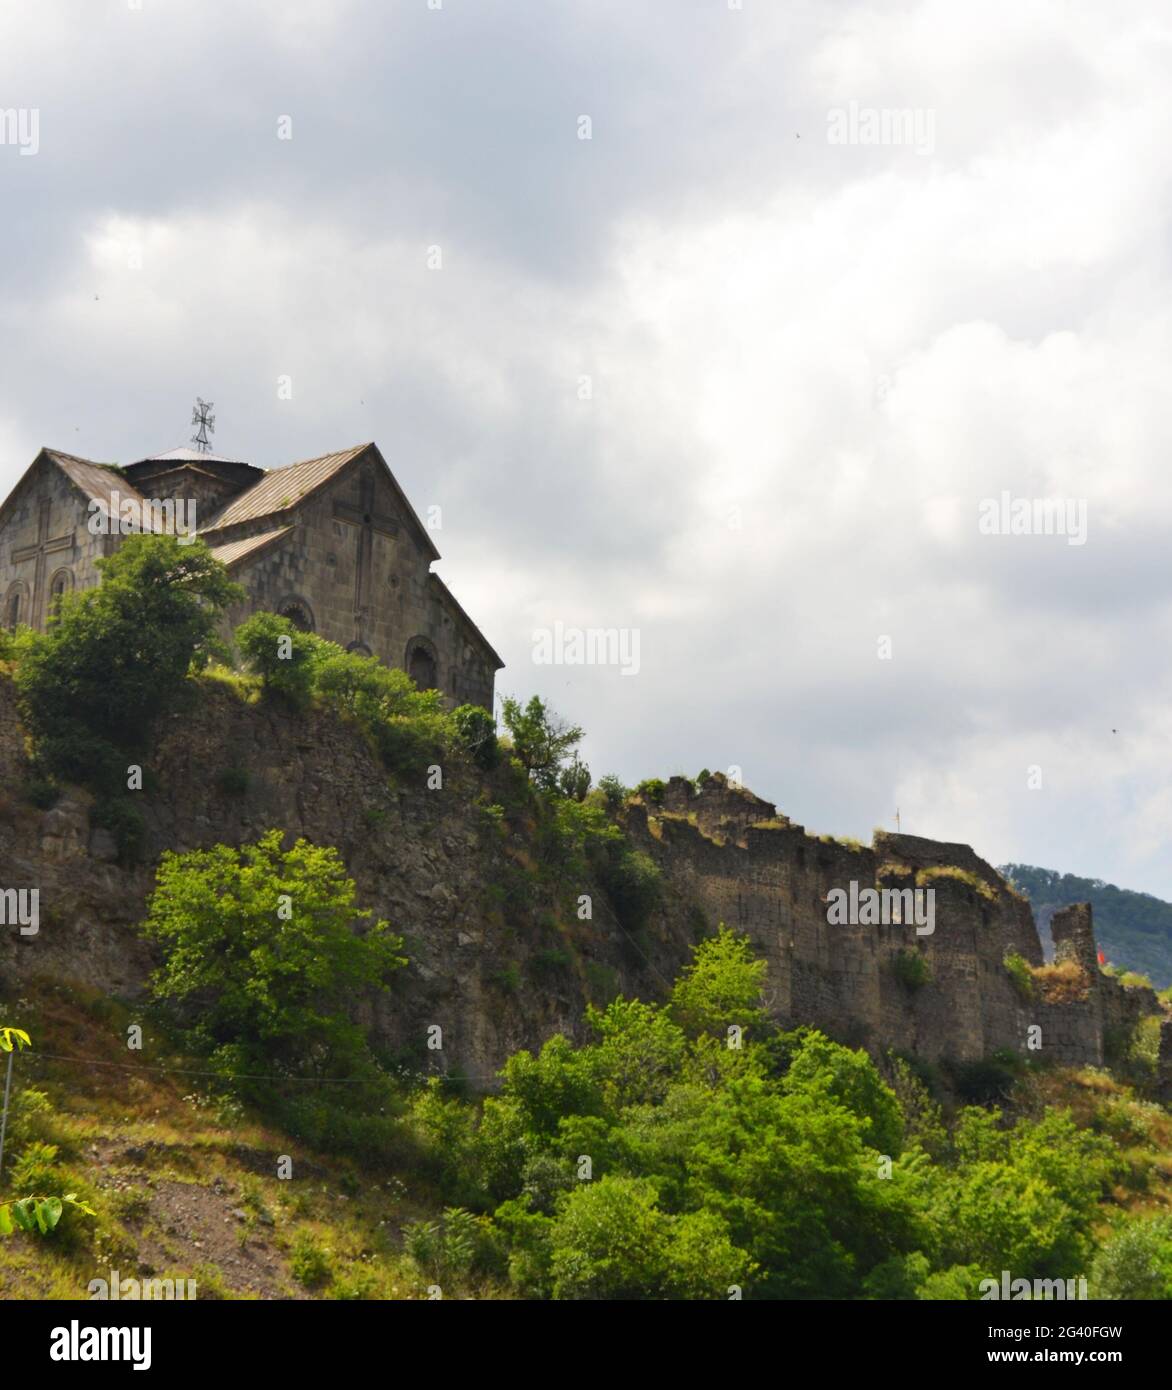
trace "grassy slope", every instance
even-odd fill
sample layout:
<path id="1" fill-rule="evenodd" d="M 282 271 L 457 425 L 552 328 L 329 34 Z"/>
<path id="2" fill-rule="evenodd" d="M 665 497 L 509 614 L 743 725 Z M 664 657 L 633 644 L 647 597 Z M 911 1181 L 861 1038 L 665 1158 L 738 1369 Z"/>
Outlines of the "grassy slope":
<path id="1" fill-rule="evenodd" d="M 18 1162 L 35 1139 L 59 1145 L 58 1159 L 47 1171 L 59 1191 L 78 1190 L 98 1211 L 97 1219 L 68 1216 L 48 1241 L 19 1236 L 0 1241 L 0 1298 L 85 1298 L 87 1283 L 116 1268 L 123 1277 L 195 1278 L 200 1298 L 427 1298 L 428 1280 L 402 1251 L 401 1228 L 410 1221 L 437 1216 L 441 1204 L 425 1179 L 408 1170 L 371 1172 L 326 1154 L 311 1152 L 245 1112 L 217 1105 L 199 1090 L 202 1078 L 146 1070 L 201 1065 L 152 1047 L 149 1027 L 142 1054 L 128 1052 L 124 1042 L 130 1014 L 106 1000 L 53 985 L 4 1010 L 6 1020 L 30 1028 L 39 1052 L 86 1058 L 89 1065 L 19 1057 L 16 1090 L 35 1088 L 47 1094 L 52 1109 L 21 1119 L 8 1153 Z M 1018 1084 L 1012 1109 L 1037 1113 L 1051 1106 L 1070 1106 L 1079 1124 L 1111 1136 L 1126 1159 L 1126 1174 L 1103 1209 L 1102 1235 L 1120 1210 L 1151 1213 L 1172 1211 L 1172 1112 L 1136 1098 L 1130 1089 L 1101 1070 L 1034 1071 Z M 446 1296 L 509 1296 L 504 1288 L 445 1289 Z M 293 1157 L 293 1178 L 276 1178 L 277 1159 L 284 1153 Z M 5 1191 L 12 1194 L 13 1168 L 6 1157 Z"/>
<path id="2" fill-rule="evenodd" d="M 13 1095 L 32 1087 L 48 1094 L 51 1109 L 23 1119 L 10 1134 L 0 1194 L 11 1197 L 21 1155 L 34 1140 L 56 1144 L 60 1151 L 37 1190 L 78 1191 L 98 1212 L 97 1220 L 68 1213 L 57 1233 L 45 1241 L 19 1235 L 0 1240 L 0 1298 L 87 1298 L 87 1284 L 116 1268 L 123 1277 L 196 1278 L 199 1298 L 428 1298 L 427 1282 L 401 1250 L 401 1226 L 436 1212 L 439 1205 L 419 1180 L 403 1181 L 393 1173 L 364 1173 L 347 1161 L 312 1152 L 233 1106 L 220 1107 L 199 1089 L 205 1078 L 147 1071 L 146 1065 L 199 1068 L 200 1062 L 162 1054 L 151 1046 L 148 1027 L 142 1053 L 127 1051 L 125 1029 L 135 1018 L 101 999 L 53 986 L 3 1009 L 4 1019 L 33 1033 L 35 1051 L 17 1058 Z M 86 1058 L 89 1065 L 36 1059 L 39 1052 Z M 285 1153 L 293 1159 L 293 1177 L 277 1178 L 277 1158 Z"/>

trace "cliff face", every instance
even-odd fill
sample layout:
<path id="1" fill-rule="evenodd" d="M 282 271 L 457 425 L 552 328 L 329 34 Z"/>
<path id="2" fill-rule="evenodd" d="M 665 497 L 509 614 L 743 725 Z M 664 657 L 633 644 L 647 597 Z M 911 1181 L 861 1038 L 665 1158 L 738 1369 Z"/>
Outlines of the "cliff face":
<path id="1" fill-rule="evenodd" d="M 969 847 L 881 833 L 869 849 L 815 840 L 757 798 L 714 777 L 698 793 L 682 778 L 668 784 L 661 807 L 634 803 L 621 814 L 629 836 L 663 871 L 664 899 L 645 930 L 633 935 L 621 928 L 602 886 L 588 876 L 552 884 L 535 873 L 534 827 L 521 815 L 501 820 L 483 810 L 494 790 L 467 770 L 445 768 L 443 789 L 391 785 L 359 734 L 326 713 L 295 717 L 240 703 L 228 690 L 206 686 L 193 707 L 163 724 L 140 804 L 148 826 L 142 867 L 118 868 L 105 832 L 88 829 L 88 796 L 72 790 L 51 810 L 39 812 L 15 795 L 24 775 L 24 747 L 9 684 L 0 684 L 0 888 L 40 889 L 41 927 L 34 937 L 0 925 L 0 992 L 10 994 L 26 976 L 55 973 L 132 999 L 141 989 L 152 959 L 137 933 L 160 852 L 250 841 L 272 825 L 338 849 L 358 887 L 359 900 L 405 935 L 410 964 L 390 994 L 367 1007 L 381 1041 L 419 1070 L 457 1071 L 484 1085 L 510 1051 L 539 1045 L 556 1030 L 578 1038 L 587 1002 L 603 1003 L 616 992 L 661 999 L 695 941 L 722 922 L 749 935 L 768 962 L 768 1007 L 786 1024 L 813 1023 L 846 1042 L 972 1059 L 1004 1046 L 1071 1063 L 1102 1062 L 1104 1035 L 1159 1007 L 1148 991 L 1124 990 L 1097 970 L 1089 913 L 1069 923 L 1070 950 L 1086 967 L 1086 996 L 1065 1003 L 1021 1000 L 1002 961 L 1009 950 L 1040 964 L 1041 950 L 1029 907 Z M 911 923 L 831 925 L 827 903 L 834 889 L 916 886 L 918 880 L 935 890 L 934 931 L 919 936 Z M 929 978 L 917 988 L 905 981 L 908 955 L 922 955 Z M 247 791 L 229 795 L 217 774 L 230 769 L 247 772 Z M 592 919 L 581 921 L 572 907 L 582 893 L 592 902 Z M 442 1027 L 443 1051 L 427 1050 L 428 1028 Z"/>
<path id="2" fill-rule="evenodd" d="M 1109 1030 L 1128 1030 L 1145 1014 L 1160 1012 L 1152 990 L 1126 990 L 1098 969 L 1089 907 L 1071 919 L 1072 953 L 1085 974 L 1085 997 L 1056 1001 L 1039 991 L 1033 1000 L 1021 997 L 1003 963 L 1007 954 L 1018 954 L 1033 966 L 1043 964 L 1041 947 L 1029 904 L 967 846 L 878 831 L 870 848 L 813 838 L 768 804 L 716 775 L 697 792 L 686 779 L 672 779 L 652 816 L 632 807 L 628 830 L 658 859 L 677 891 L 707 916 L 749 934 L 768 961 L 772 1011 L 786 1021 L 813 1023 L 835 1036 L 874 1048 L 895 1047 L 930 1057 L 978 1058 L 1002 1047 L 1070 1064 L 1102 1064 Z M 834 925 L 828 918 L 832 893 L 867 888 L 929 888 L 935 893 L 933 931 L 919 933 L 913 923 Z M 913 952 L 926 964 L 927 984 L 911 987 L 901 966 Z"/>

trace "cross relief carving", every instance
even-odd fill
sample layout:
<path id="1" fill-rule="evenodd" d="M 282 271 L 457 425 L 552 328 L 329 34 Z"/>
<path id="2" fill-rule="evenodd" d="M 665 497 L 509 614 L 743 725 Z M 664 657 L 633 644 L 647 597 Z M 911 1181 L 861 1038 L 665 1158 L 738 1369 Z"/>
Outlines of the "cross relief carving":
<path id="1" fill-rule="evenodd" d="M 355 572 L 355 641 L 372 647 L 365 630 L 372 606 L 370 592 L 372 581 L 374 536 L 375 532 L 392 537 L 399 532 L 399 523 L 394 517 L 378 513 L 375 509 L 375 479 L 372 473 L 363 473 L 361 482 L 360 503 L 358 507 L 340 502 L 334 504 L 334 518 L 358 530 L 358 548 Z"/>

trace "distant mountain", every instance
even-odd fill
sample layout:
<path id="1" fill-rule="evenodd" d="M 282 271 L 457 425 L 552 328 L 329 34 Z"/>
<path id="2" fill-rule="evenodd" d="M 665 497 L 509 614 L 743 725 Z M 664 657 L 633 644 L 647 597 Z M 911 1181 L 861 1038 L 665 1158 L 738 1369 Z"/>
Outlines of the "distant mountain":
<path id="1" fill-rule="evenodd" d="M 1101 950 L 1111 964 L 1148 976 L 1158 990 L 1172 985 L 1172 904 L 1151 895 L 1120 888 L 1097 879 L 1089 879 L 1027 865 L 1009 864 L 1000 866 L 999 871 L 1030 899 L 1048 959 L 1053 954 L 1049 931 L 1050 920 L 1056 910 L 1071 903 L 1089 901 L 1093 909 L 1095 935 Z"/>

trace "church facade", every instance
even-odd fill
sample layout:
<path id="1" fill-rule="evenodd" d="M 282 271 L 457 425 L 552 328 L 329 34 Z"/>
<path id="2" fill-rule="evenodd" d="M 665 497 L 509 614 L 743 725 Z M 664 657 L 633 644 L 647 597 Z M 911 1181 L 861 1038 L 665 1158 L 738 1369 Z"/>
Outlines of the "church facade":
<path id="1" fill-rule="evenodd" d="M 476 703 L 492 709 L 495 673 L 504 663 L 432 568 L 440 553 L 374 443 L 271 470 L 192 449 L 177 449 L 117 469 L 44 447 L 0 507 L 0 620 L 10 628 L 22 623 L 43 630 L 56 596 L 100 582 L 96 561 L 121 544 L 120 516 L 143 516 L 143 529 L 172 529 L 170 515 L 195 519 L 194 528 L 248 596 L 227 615 L 232 628 L 259 609 L 283 614 L 304 630 L 408 672 L 420 688 L 439 688 L 449 704 Z"/>

